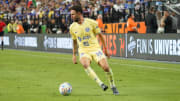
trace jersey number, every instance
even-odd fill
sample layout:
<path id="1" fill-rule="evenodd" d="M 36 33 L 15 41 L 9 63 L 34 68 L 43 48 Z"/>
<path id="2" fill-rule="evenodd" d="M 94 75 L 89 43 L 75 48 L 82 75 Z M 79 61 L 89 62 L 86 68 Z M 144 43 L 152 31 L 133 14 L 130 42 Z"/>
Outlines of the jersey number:
<path id="1" fill-rule="evenodd" d="M 84 47 L 85 46 L 89 46 L 89 45 L 88 41 L 84 41 L 86 42 L 83 42 Z"/>
<path id="2" fill-rule="evenodd" d="M 99 51 L 97 52 L 96 53 L 97 56 L 102 56 L 104 54 L 100 51 Z"/>

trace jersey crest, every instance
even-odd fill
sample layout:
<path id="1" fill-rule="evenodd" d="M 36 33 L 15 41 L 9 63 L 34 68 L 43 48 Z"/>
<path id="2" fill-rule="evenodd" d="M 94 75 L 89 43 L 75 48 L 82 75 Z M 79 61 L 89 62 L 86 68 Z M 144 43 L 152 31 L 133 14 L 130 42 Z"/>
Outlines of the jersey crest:
<path id="1" fill-rule="evenodd" d="M 87 26 L 85 29 L 86 32 L 89 32 L 90 30 L 89 26 L 88 28 Z"/>

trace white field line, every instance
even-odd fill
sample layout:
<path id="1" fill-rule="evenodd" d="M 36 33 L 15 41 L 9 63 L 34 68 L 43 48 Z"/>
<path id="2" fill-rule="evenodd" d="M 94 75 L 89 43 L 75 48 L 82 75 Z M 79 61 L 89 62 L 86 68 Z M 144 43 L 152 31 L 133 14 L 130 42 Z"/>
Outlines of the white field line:
<path id="1" fill-rule="evenodd" d="M 121 65 L 126 66 L 132 67 L 143 68 L 155 69 L 162 70 L 169 70 L 176 71 L 180 71 L 180 69 L 172 68 L 157 67 L 153 66 L 142 65 L 130 64 L 126 64 L 116 61 L 112 61 L 108 63 L 118 65 L 123 66 Z M 16 53 L 8 53 L 6 54 L 18 55 L 29 56 L 38 57 L 49 58 L 58 59 L 67 60 L 71 61 L 72 59 L 71 58 L 63 57 L 55 57 L 49 56 L 35 55 L 30 54 Z M 179 65 L 178 63 L 177 65 Z"/>
<path id="2" fill-rule="evenodd" d="M 130 64 L 123 64 L 114 62 L 110 64 L 117 64 L 127 66 L 141 68 L 147 68 L 154 69 L 165 70 L 169 70 L 180 71 L 180 69 L 170 68 L 157 67 L 144 65 L 140 65 Z"/>

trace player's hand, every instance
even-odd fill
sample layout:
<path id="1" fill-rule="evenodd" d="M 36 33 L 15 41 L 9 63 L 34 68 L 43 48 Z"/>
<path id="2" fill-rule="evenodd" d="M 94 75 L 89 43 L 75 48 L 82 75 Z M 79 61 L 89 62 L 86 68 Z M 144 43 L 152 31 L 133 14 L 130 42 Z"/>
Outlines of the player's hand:
<path id="1" fill-rule="evenodd" d="M 76 56 L 74 54 L 72 58 L 73 64 L 77 64 Z"/>
<path id="2" fill-rule="evenodd" d="M 110 58 L 110 54 L 108 49 L 105 49 L 105 54 L 108 58 L 109 60 Z"/>

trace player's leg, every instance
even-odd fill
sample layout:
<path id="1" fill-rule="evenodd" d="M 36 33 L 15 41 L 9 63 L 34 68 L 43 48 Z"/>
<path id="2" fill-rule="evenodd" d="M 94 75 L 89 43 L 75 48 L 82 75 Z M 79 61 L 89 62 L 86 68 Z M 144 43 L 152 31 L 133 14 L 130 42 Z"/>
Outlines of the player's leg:
<path id="1" fill-rule="evenodd" d="M 90 57 L 87 55 L 86 57 L 84 56 L 80 58 L 80 62 L 83 66 L 86 72 L 91 79 L 95 80 L 98 85 L 101 86 L 104 91 L 108 88 L 105 84 L 104 86 L 104 84 L 99 78 L 94 71 L 90 66 L 91 61 L 91 57 Z M 89 57 L 89 58 L 88 59 L 88 57 Z"/>
<path id="2" fill-rule="evenodd" d="M 109 65 L 106 58 L 102 58 L 98 63 L 100 66 L 100 68 L 101 66 L 106 73 L 110 84 L 110 86 L 112 90 L 114 95 L 118 95 L 119 93 L 116 87 L 114 82 L 113 73 L 110 67 L 109 66 Z"/>
<path id="3" fill-rule="evenodd" d="M 110 82 L 111 89 L 114 85 L 115 86 L 113 78 L 113 74 L 111 69 L 110 68 L 106 59 L 106 57 L 102 51 L 103 50 L 99 49 L 93 53 L 93 59 L 97 62 L 99 66 L 103 68 L 103 69 L 106 73 L 108 77 L 108 79 Z"/>

